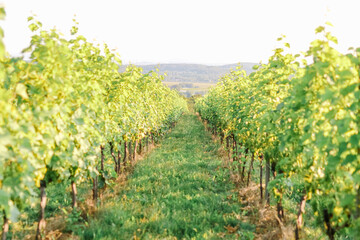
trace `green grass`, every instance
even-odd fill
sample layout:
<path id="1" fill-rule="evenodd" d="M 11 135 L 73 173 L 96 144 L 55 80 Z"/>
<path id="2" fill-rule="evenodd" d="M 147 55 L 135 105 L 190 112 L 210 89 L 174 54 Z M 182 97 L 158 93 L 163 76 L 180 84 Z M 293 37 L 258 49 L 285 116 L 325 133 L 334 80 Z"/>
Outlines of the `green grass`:
<path id="1" fill-rule="evenodd" d="M 176 127 L 148 157 L 137 164 L 126 186 L 117 197 L 107 201 L 94 218 L 89 220 L 89 226 L 82 234 L 82 239 L 217 239 L 221 238 L 230 239 L 251 239 L 255 226 L 238 221 L 241 206 L 235 193 L 231 192 L 234 188 L 229 179 L 229 173 L 222 165 L 220 158 L 217 154 L 218 145 L 213 144 L 210 134 L 205 131 L 201 122 L 192 114 L 187 114 L 182 117 Z M 231 227 L 236 229 L 235 233 L 230 234 L 224 227 Z"/>

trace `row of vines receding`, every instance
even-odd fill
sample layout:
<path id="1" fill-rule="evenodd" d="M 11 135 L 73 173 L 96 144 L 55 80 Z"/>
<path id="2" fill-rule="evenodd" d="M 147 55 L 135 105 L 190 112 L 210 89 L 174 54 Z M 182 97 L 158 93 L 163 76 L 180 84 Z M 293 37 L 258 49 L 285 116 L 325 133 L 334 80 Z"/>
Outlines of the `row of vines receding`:
<path id="1" fill-rule="evenodd" d="M 267 64 L 261 64 L 253 69 L 256 71 L 248 75 L 240 67 L 223 76 L 217 86 L 211 90 L 205 97 L 197 100 L 196 109 L 213 132 L 221 137 L 230 153 L 231 162 L 235 162 L 242 182 L 248 185 L 255 165 L 259 174 L 261 201 L 276 205 L 277 215 L 281 222 L 289 221 L 294 227 L 294 237 L 298 239 L 311 237 L 311 233 L 319 229 L 330 239 L 357 239 L 360 233 L 360 137 L 359 133 L 360 121 L 360 48 L 355 49 L 351 48 L 346 55 L 336 50 L 337 39 L 322 26 L 316 29 L 319 38 L 312 42 L 306 53 L 293 55 L 286 50 L 291 46 L 286 42 L 283 47 L 275 49 Z M 312 214 L 304 216 L 306 210 Z"/>
<path id="2" fill-rule="evenodd" d="M 129 65 L 124 72 L 118 72 L 121 61 L 118 56 L 105 45 L 101 48 L 77 33 L 77 22 L 71 30 L 71 36 L 69 40 L 56 30 L 43 30 L 41 22 L 29 17 L 30 29 L 33 33 L 30 46 L 22 51 L 31 59 L 25 61 L 23 57 L 13 58 L 7 54 L 2 40 L 3 34 L 1 29 L 0 48 L 0 212 L 3 217 L 2 239 L 6 239 L 11 222 L 15 222 L 23 210 L 30 205 L 40 201 L 39 218 L 36 239 L 44 238 L 45 220 L 46 189 L 49 184 L 67 183 L 71 185 L 72 207 L 77 208 L 77 185 L 84 182 L 91 184 L 93 200 L 97 204 L 100 190 L 105 188 L 109 179 L 113 178 L 125 170 L 127 166 L 136 161 L 137 154 L 146 150 L 148 145 L 166 133 L 174 124 L 187 107 L 186 102 L 177 92 L 171 90 L 162 83 L 163 77 L 154 72 L 143 74 L 141 68 Z M 113 158 L 113 168 L 103 163 L 108 158 Z M 1 7 L 0 16 L 3 20 L 6 12 Z"/>

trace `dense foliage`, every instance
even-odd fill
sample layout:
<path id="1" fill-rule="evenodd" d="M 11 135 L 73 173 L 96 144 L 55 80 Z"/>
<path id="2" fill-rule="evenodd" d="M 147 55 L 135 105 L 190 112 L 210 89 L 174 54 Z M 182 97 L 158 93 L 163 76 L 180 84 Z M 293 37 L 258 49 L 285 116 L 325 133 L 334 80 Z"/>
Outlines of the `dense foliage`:
<path id="1" fill-rule="evenodd" d="M 267 63 L 257 67 L 255 72 L 248 75 L 240 68 L 232 71 L 221 79 L 220 83 L 203 98 L 197 101 L 196 108 L 204 120 L 225 139 L 230 138 L 234 143 L 255 154 L 259 162 L 266 161 L 267 180 L 269 180 L 271 171 L 274 179 L 266 185 L 278 206 L 279 218 L 283 217 L 281 202 L 284 195 L 297 189 L 295 200 L 300 203 L 297 224 L 297 238 L 300 238 L 301 216 L 304 210 L 302 206 L 305 202 L 312 207 L 317 223 L 332 240 L 337 236 L 347 236 L 355 239 L 359 235 L 360 223 L 360 139 L 359 135 L 360 119 L 360 82 L 359 77 L 360 49 L 350 49 L 348 54 L 342 54 L 335 49 L 338 40 L 324 29 L 326 27 L 320 27 L 315 30 L 321 37 L 313 42 L 306 53 L 294 55 L 285 52 L 284 48 L 277 48 Z M 285 49 L 291 46 L 285 43 Z"/>
<path id="2" fill-rule="evenodd" d="M 77 34 L 77 23 L 71 30 L 71 39 L 67 40 L 56 30 L 43 30 L 41 23 L 30 17 L 30 28 L 33 32 L 30 46 L 23 51 L 30 55 L 30 61 L 9 57 L 0 37 L 0 209 L 4 216 L 4 225 L 10 220 L 15 221 L 21 210 L 38 196 L 34 191 L 35 187 L 45 187 L 48 182 L 59 182 L 70 179 L 72 184 L 81 182 L 87 179 L 95 179 L 99 175 L 106 179 L 106 172 L 100 162 L 103 147 L 108 143 L 117 150 L 124 143 L 136 143 L 147 137 L 155 137 L 164 133 L 179 117 L 186 108 L 186 101 L 176 93 L 161 83 L 163 77 L 154 72 L 143 74 L 141 68 L 129 65 L 124 72 L 119 72 L 120 59 L 105 45 L 102 49 L 86 40 L 86 38 Z M 1 9 L 1 17 L 4 18 L 5 12 Z"/>

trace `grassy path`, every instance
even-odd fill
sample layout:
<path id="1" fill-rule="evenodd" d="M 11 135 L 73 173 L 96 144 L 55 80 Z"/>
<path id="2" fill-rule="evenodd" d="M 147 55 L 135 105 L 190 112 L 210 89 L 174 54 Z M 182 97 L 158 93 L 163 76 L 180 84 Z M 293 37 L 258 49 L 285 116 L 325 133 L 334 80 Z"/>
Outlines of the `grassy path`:
<path id="1" fill-rule="evenodd" d="M 222 239 L 247 239 L 253 227 L 239 221 L 240 207 L 236 195 L 230 191 L 235 187 L 230 183 L 228 172 L 222 167 L 220 159 L 217 155 L 218 146 L 213 143 L 210 135 L 205 131 L 201 122 L 192 113 L 183 116 L 175 128 L 146 159 L 138 163 L 124 190 L 120 192 L 119 196 L 106 203 L 104 208 L 100 211 L 96 218 L 90 221 L 89 226 L 84 233 L 83 239 Z"/>

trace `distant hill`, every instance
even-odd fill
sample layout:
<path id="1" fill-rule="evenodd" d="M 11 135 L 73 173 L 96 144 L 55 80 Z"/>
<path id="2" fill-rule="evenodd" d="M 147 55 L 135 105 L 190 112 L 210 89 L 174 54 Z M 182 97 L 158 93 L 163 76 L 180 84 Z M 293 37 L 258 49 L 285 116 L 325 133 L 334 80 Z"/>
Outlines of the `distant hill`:
<path id="1" fill-rule="evenodd" d="M 212 66 L 197 64 L 158 64 L 156 65 L 136 65 L 143 68 L 144 72 L 148 72 L 157 68 L 158 68 L 161 74 L 168 73 L 164 80 L 167 82 L 180 82 L 195 83 L 193 82 L 202 83 L 216 83 L 221 76 L 227 73 L 232 69 L 235 69 L 239 64 L 233 64 L 218 66 Z M 249 74 L 253 71 L 252 68 L 256 63 L 245 62 L 241 64 L 244 70 Z M 121 66 L 120 71 L 124 70 L 126 66 Z"/>

